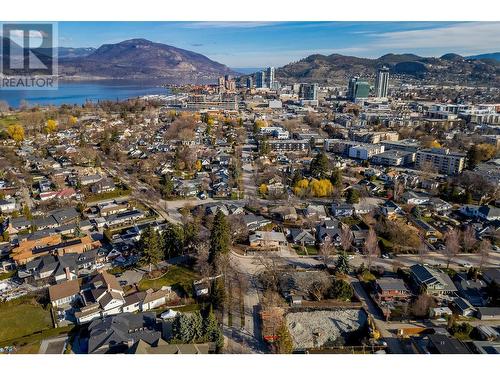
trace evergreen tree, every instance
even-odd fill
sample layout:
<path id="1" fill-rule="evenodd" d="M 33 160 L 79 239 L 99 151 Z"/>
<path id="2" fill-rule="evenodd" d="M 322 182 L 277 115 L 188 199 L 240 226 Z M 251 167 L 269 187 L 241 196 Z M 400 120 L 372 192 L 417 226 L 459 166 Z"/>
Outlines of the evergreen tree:
<path id="1" fill-rule="evenodd" d="M 335 268 L 335 272 L 345 274 L 349 273 L 350 267 L 347 255 L 344 251 L 339 255 Z"/>
<path id="2" fill-rule="evenodd" d="M 313 178 L 320 179 L 327 178 L 330 170 L 330 163 L 328 158 L 325 152 L 321 152 L 316 155 L 311 162 L 310 167 L 310 173 Z"/>
<path id="3" fill-rule="evenodd" d="M 218 351 L 223 348 L 224 340 L 222 332 L 214 313 L 211 305 L 209 311 L 203 322 L 203 326 L 204 340 L 210 342 L 214 342 Z"/>
<path id="4" fill-rule="evenodd" d="M 178 342 L 183 343 L 190 343 L 194 335 L 194 332 L 192 324 L 192 319 L 188 315 L 184 314 L 178 314 L 173 322 L 172 327 L 173 339 Z"/>
<path id="5" fill-rule="evenodd" d="M 230 242 L 231 238 L 230 231 L 230 227 L 227 221 L 225 216 L 222 211 L 218 210 L 214 218 L 214 219 L 210 236 L 210 240 L 209 263 L 213 265 L 218 255 L 226 253 L 229 251 Z"/>
<path id="6" fill-rule="evenodd" d="M 160 184 L 160 189 L 162 197 L 162 198 L 166 199 L 171 198 L 174 194 L 174 184 L 170 175 L 164 175 L 161 177 Z"/>
<path id="7" fill-rule="evenodd" d="M 169 259 L 182 254 L 184 249 L 184 230 L 182 226 L 177 224 L 168 223 L 165 231 L 163 234 L 163 239 L 165 244 L 164 249 L 165 254 L 165 258 Z"/>
<path id="8" fill-rule="evenodd" d="M 276 345 L 276 349 L 278 354 L 289 354 L 293 352 L 293 342 L 292 338 L 285 321 L 284 320 L 278 329 L 276 333 L 278 337 L 275 343 Z"/>
<path id="9" fill-rule="evenodd" d="M 352 188 L 347 191 L 347 193 L 346 202 L 352 204 L 359 203 L 360 197 L 359 191 L 356 189 Z"/>
<path id="10" fill-rule="evenodd" d="M 295 186 L 299 181 L 303 179 L 303 175 L 301 171 L 300 170 L 296 170 L 293 175 L 291 183 L 291 186 Z"/>
<path id="11" fill-rule="evenodd" d="M 214 280 L 213 285 L 211 289 L 211 294 L 210 298 L 212 306 L 216 309 L 219 310 L 223 308 L 226 298 L 226 293 L 223 279 L 221 278 L 216 278 L 218 279 Z"/>
<path id="12" fill-rule="evenodd" d="M 328 294 L 329 298 L 342 300 L 345 301 L 350 301 L 353 296 L 353 290 L 350 284 L 347 282 L 341 279 L 338 279 L 334 280 L 331 287 L 328 292 Z"/>
<path id="13" fill-rule="evenodd" d="M 190 317 L 191 319 L 191 323 L 192 327 L 193 335 L 191 339 L 191 342 L 200 342 L 204 341 L 203 323 L 203 319 L 200 312 L 196 311 L 197 312 L 192 313 Z"/>
<path id="14" fill-rule="evenodd" d="M 141 262 L 149 266 L 151 272 L 152 265 L 157 265 L 163 258 L 163 245 L 161 237 L 156 230 L 148 226 L 143 232 L 139 241 L 138 247 L 141 252 Z"/>
<path id="15" fill-rule="evenodd" d="M 340 190 L 343 187 L 342 182 L 342 170 L 339 168 L 335 168 L 332 173 L 330 179 L 330 180 L 332 184 L 335 188 Z"/>
<path id="16" fill-rule="evenodd" d="M 263 140 L 259 141 L 259 154 L 262 156 L 268 155 L 271 150 L 271 149 L 268 142 L 266 140 Z"/>

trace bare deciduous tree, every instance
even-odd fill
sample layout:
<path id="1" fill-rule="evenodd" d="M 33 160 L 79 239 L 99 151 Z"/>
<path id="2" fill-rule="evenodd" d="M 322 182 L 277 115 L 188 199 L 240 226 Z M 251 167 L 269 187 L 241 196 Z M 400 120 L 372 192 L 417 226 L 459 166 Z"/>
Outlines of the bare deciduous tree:
<path id="1" fill-rule="evenodd" d="M 243 215 L 230 215 L 227 217 L 230 227 L 232 236 L 231 237 L 231 241 L 233 244 L 244 240 L 248 237 L 248 227 L 243 219 Z"/>
<path id="2" fill-rule="evenodd" d="M 208 242 L 202 242 L 197 244 L 196 249 L 196 253 L 195 258 L 196 256 L 195 268 L 198 273 L 203 277 L 209 277 L 211 273 L 211 267 L 208 261 L 209 257 L 209 246 Z"/>
<path id="3" fill-rule="evenodd" d="M 417 248 L 419 260 L 421 265 L 423 265 L 425 260 L 425 257 L 428 252 L 428 248 L 426 242 L 425 244 L 425 239 L 423 236 L 419 236 L 420 240 L 420 243 L 418 247 Z"/>
<path id="4" fill-rule="evenodd" d="M 393 195 L 394 201 L 397 202 L 401 201 L 402 196 L 403 196 L 405 190 L 405 186 L 404 185 L 400 180 L 396 179 L 395 183 L 394 181 Z"/>
<path id="5" fill-rule="evenodd" d="M 327 291 L 331 286 L 331 280 L 327 278 L 323 279 L 315 280 L 311 285 L 309 289 L 309 292 L 313 298 L 317 301 L 321 301 Z"/>
<path id="6" fill-rule="evenodd" d="M 342 225 L 340 237 L 341 246 L 344 252 L 345 252 L 349 251 L 352 245 L 353 237 L 352 231 L 350 229 L 347 225 Z"/>
<path id="7" fill-rule="evenodd" d="M 433 298 L 430 296 L 426 294 L 421 294 L 413 304 L 411 308 L 413 314 L 417 317 L 427 317 L 429 312 L 429 309 L 434 306 L 435 306 L 435 302 Z"/>
<path id="8" fill-rule="evenodd" d="M 333 242 L 330 236 L 328 236 L 320 246 L 319 250 L 319 254 L 321 257 L 326 268 L 327 268 L 335 251 L 335 247 Z"/>
<path id="9" fill-rule="evenodd" d="M 377 256 L 378 256 L 379 252 L 379 249 L 377 236 L 374 229 L 370 227 L 368 234 L 368 235 L 365 241 L 365 253 L 367 257 L 368 269 L 372 268 L 371 267 L 372 259 Z"/>
<path id="10" fill-rule="evenodd" d="M 492 246 L 490 241 L 485 239 L 480 242 L 478 250 L 479 258 L 479 272 L 481 272 L 484 266 L 488 261 L 490 254 L 492 250 Z"/>
<path id="11" fill-rule="evenodd" d="M 468 225 L 462 233 L 462 242 L 464 250 L 467 252 L 471 251 L 477 242 L 475 231 L 473 227 Z"/>
<path id="12" fill-rule="evenodd" d="M 258 262 L 263 268 L 262 272 L 259 275 L 259 279 L 261 283 L 264 290 L 268 290 L 275 291 L 278 289 L 279 277 L 281 273 L 279 269 L 280 267 L 280 258 L 276 255 L 271 255 L 264 257 L 262 256 L 258 257 Z"/>
<path id="13" fill-rule="evenodd" d="M 460 251 L 459 234 L 457 229 L 454 229 L 450 231 L 445 235 L 445 245 L 444 254 L 446 258 L 447 262 L 447 268 L 448 270 L 449 266 L 450 263 Z"/>

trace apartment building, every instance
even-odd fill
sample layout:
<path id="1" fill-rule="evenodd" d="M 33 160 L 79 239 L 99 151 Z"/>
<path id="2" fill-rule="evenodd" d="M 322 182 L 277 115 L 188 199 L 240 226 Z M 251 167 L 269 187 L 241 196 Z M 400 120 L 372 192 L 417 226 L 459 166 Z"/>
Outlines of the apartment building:
<path id="1" fill-rule="evenodd" d="M 413 163 L 415 160 L 415 152 L 410 152 L 394 150 L 389 150 L 373 156 L 371 162 L 375 164 L 391 166 L 401 166 Z"/>
<path id="2" fill-rule="evenodd" d="M 309 140 L 294 140 L 288 139 L 290 140 L 271 140 L 267 141 L 268 144 L 272 151 L 304 151 L 308 150 L 309 146 Z"/>
<path id="3" fill-rule="evenodd" d="M 465 166 L 465 153 L 450 152 L 450 150 L 445 148 L 431 148 L 417 151 L 416 156 L 416 167 L 419 169 L 430 167 L 436 169 L 437 172 L 449 175 L 453 175 L 460 174 Z"/>

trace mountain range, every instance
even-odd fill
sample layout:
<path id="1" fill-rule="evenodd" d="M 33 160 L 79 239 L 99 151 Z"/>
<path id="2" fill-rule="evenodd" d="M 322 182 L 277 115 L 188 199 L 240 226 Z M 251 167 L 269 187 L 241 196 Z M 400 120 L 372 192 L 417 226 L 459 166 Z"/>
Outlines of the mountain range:
<path id="1" fill-rule="evenodd" d="M 59 75 L 65 78 L 74 79 L 162 79 L 172 83 L 199 83 L 212 82 L 222 75 L 228 74 L 239 75 L 226 66 L 210 59 L 204 55 L 164 44 L 154 42 L 144 39 L 133 39 L 114 44 L 105 44 L 96 49 L 92 48 L 80 48 L 58 47 Z M 22 56 L 22 47 L 14 43 L 11 48 L 17 56 Z M 43 54 L 50 55 L 50 49 L 39 51 Z"/>
<path id="2" fill-rule="evenodd" d="M 80 48 L 58 47 L 59 73 L 62 77 L 70 79 L 160 79 L 173 83 L 212 83 L 222 75 L 229 74 L 240 77 L 242 73 L 247 74 L 258 69 L 232 69 L 201 54 L 160 43 L 156 43 L 145 39 L 132 39 L 113 44 L 105 44 L 98 48 Z M 469 84 L 486 84 L 500 87 L 500 52 L 466 57 L 451 53 L 438 57 L 423 57 L 413 54 L 387 54 L 375 59 L 364 58 L 334 54 L 329 55 L 313 54 L 305 58 L 276 69 L 276 78 L 282 82 L 292 82 L 345 83 L 350 76 L 357 75 L 368 80 L 373 80 L 378 67 L 387 66 L 394 78 L 404 81 L 424 81 L 428 83 Z M 14 48 L 22 48 L 14 44 Z"/>
<path id="3" fill-rule="evenodd" d="M 224 65 L 212 60 L 201 54 L 160 43 L 156 43 L 145 39 L 132 39 L 114 44 L 105 44 L 88 54 L 60 59 L 59 64 L 59 73 L 66 77 L 117 78 L 142 79 L 163 78 L 179 83 L 186 82 L 197 82 L 212 81 L 223 74 L 235 74 L 231 69 Z"/>
<path id="4" fill-rule="evenodd" d="M 481 60 L 490 59 L 498 61 L 500 61 L 500 52 L 496 52 L 494 53 L 488 53 L 470 56 L 466 57 L 469 59 L 479 59 Z"/>
<path id="5" fill-rule="evenodd" d="M 389 67 L 392 76 L 408 81 L 423 80 L 429 83 L 471 84 L 484 84 L 500 86 L 500 61 L 489 58 L 483 59 L 468 58 L 455 54 L 450 53 L 439 57 L 423 57 L 412 54 L 387 54 L 375 59 L 362 58 L 337 54 L 327 55 L 315 54 L 277 69 L 276 74 L 277 79 L 284 82 L 293 81 L 328 83 L 346 82 L 349 77 L 356 75 L 366 79 L 374 78 L 377 68 L 384 66 Z"/>

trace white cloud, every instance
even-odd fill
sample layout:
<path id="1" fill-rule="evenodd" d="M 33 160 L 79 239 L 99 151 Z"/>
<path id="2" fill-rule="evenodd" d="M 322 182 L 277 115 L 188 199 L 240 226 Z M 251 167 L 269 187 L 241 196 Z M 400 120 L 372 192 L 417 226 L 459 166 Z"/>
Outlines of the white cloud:
<path id="1" fill-rule="evenodd" d="M 423 49 L 432 50 L 430 49 L 440 50 L 443 52 L 453 52 L 460 53 L 473 51 L 480 52 L 498 50 L 500 47 L 500 22 L 466 22 L 453 25 L 429 29 L 376 33 L 368 34 L 375 39 L 370 45 L 372 50 L 381 49 L 404 49 L 408 50 Z"/>
<path id="2" fill-rule="evenodd" d="M 209 21 L 205 22 L 192 22 L 181 25 L 183 26 L 181 27 L 194 29 L 215 28 L 255 28 L 267 26 L 271 26 L 280 23 L 278 22 L 236 22 L 238 21 L 232 22 L 212 22 Z"/>

